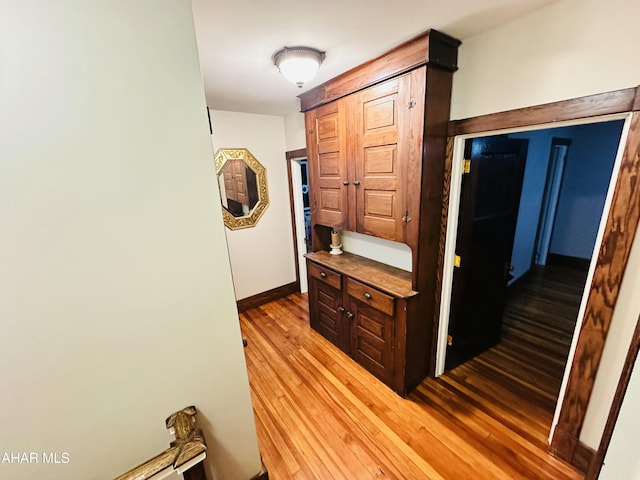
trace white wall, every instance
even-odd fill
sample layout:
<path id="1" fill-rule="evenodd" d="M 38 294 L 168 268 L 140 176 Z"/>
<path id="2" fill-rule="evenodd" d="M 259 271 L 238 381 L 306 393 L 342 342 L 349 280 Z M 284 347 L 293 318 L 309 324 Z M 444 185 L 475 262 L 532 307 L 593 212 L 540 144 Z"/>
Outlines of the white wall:
<path id="1" fill-rule="evenodd" d="M 513 277 L 512 284 L 530 270 L 535 248 L 535 243 L 545 186 L 552 138 L 560 135 L 563 130 L 551 129 L 541 130 L 511 134 L 509 138 L 523 138 L 529 140 L 526 164 L 514 241 L 511 263 L 514 268 L 512 272 Z"/>
<path id="2" fill-rule="evenodd" d="M 572 139 L 565 168 L 550 245 L 550 253 L 588 259 L 592 257 L 594 247 L 607 192 L 609 188 L 612 170 L 620 142 L 623 121 L 575 126 L 568 129 L 568 138 Z"/>
<path id="3" fill-rule="evenodd" d="M 344 231 L 341 236 L 344 251 L 352 253 L 384 263 L 410 272 L 412 269 L 412 253 L 410 247 L 406 244 L 375 237 L 354 232 L 350 232 Z"/>
<path id="4" fill-rule="evenodd" d="M 464 39 L 459 54 L 459 69 L 454 76 L 451 118 L 457 119 L 636 86 L 640 83 L 640 62 L 636 61 L 640 36 L 637 21 L 640 16 L 640 3 L 636 0 L 561 0 L 520 19 L 472 38 Z"/>
<path id="5" fill-rule="evenodd" d="M 211 115 L 214 151 L 220 148 L 247 148 L 266 169 L 270 204 L 255 227 L 232 231 L 225 228 L 236 296 L 239 300 L 294 282 L 296 278 L 286 158 L 284 124 L 282 117 L 212 110 Z"/>
<path id="6" fill-rule="evenodd" d="M 171 439 L 163 424 L 169 413 L 195 403 L 209 448 L 208 478 L 241 480 L 253 477 L 261 468 L 220 209 L 189 1 L 127 0 L 24 0 L 0 3 L 0 283 L 0 453 L 35 452 L 41 460 L 37 463 L 0 463 L 0 478 L 13 480 L 112 478 L 167 448 Z M 67 464 L 42 464 L 41 453 L 69 454 Z"/>
<path id="7" fill-rule="evenodd" d="M 286 151 L 291 151 L 306 148 L 306 140 L 305 131 L 304 114 L 301 112 L 294 112 L 284 117 L 284 121 L 286 145 Z"/>
<path id="8" fill-rule="evenodd" d="M 638 446 L 640 442 L 640 417 L 637 413 L 637 407 L 640 403 L 640 364 L 637 359 L 631 376 L 616 425 L 604 462 L 599 479 L 604 480 L 640 480 L 640 456 L 638 456 Z"/>
<path id="9" fill-rule="evenodd" d="M 640 29 L 636 28 L 637 18 L 640 18 L 640 3 L 636 0 L 562 0 L 515 21 L 480 35 L 464 40 L 460 50 L 459 69 L 454 76 L 451 118 L 458 119 L 640 85 L 640 62 L 635 61 L 640 40 Z M 595 449 L 606 417 L 588 411 L 581 440 Z M 630 297 L 620 295 L 611 332 L 619 325 L 635 322 L 637 313 Z M 603 358 L 598 377 L 618 378 L 621 366 L 619 362 L 609 362 Z M 626 350 L 628 336 L 621 338 L 612 334 L 608 340 L 606 349 L 615 351 Z M 598 380 L 592 398 L 609 398 L 612 391 Z M 630 260 L 626 272 L 640 270 L 640 261 Z M 623 284 L 624 289 L 633 288 L 637 281 L 626 275 Z"/>

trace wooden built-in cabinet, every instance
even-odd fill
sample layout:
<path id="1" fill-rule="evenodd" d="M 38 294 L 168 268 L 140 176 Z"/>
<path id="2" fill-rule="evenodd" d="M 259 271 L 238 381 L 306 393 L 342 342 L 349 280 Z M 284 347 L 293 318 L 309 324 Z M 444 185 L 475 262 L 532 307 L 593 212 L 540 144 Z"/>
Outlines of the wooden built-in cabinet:
<path id="1" fill-rule="evenodd" d="M 362 290 L 358 282 L 364 282 L 368 289 L 385 292 L 385 285 L 372 279 L 361 279 L 324 264 L 326 278 L 318 274 L 316 264 L 309 262 L 311 325 L 399 393 L 405 394 L 434 369 L 438 272 L 445 163 L 452 79 L 456 66 L 459 41 L 437 31 L 430 30 L 381 56 L 349 71 L 301 95 L 300 99 L 305 121 L 309 175 L 312 234 L 312 250 L 317 253 L 329 250 L 331 229 L 352 231 L 407 244 L 412 250 L 412 271 L 406 274 L 412 297 L 391 294 L 389 300 L 373 304 L 356 293 Z M 411 325 L 412 340 L 417 347 L 407 348 L 408 339 L 402 325 Z M 381 304 L 392 305 L 392 311 L 380 308 Z M 358 256 L 352 263 L 363 262 Z"/>
<path id="2" fill-rule="evenodd" d="M 227 161 L 221 171 L 224 179 L 226 198 L 247 205 L 249 204 L 249 196 L 247 192 L 247 176 L 245 164 L 242 160 L 227 160 Z"/>
<path id="3" fill-rule="evenodd" d="M 309 280 L 309 303 L 314 306 L 310 310 L 310 322 L 311 326 L 343 351 L 348 352 L 350 348 L 350 340 L 348 334 L 345 330 L 345 324 L 342 287 L 342 275 L 330 269 L 307 260 L 307 269 Z"/>
<path id="4" fill-rule="evenodd" d="M 421 155 L 424 104 L 425 66 L 310 111 L 306 116 L 307 141 L 308 155 L 315 160 L 311 166 L 312 209 L 317 224 L 358 232 L 404 243 L 406 236 L 405 227 L 412 214 L 417 215 L 417 202 L 409 203 L 413 198 L 407 195 L 409 188 L 419 188 L 419 184 L 412 185 L 409 179 L 418 175 Z"/>
<path id="5" fill-rule="evenodd" d="M 426 362 L 424 347 L 412 341 L 408 334 L 414 332 L 416 316 L 409 323 L 407 314 L 417 305 L 418 294 L 411 287 L 410 273 L 352 254 L 334 255 L 324 252 L 307 254 L 307 262 L 309 281 L 310 320 L 312 327 L 400 395 L 404 395 L 424 378 L 414 369 L 406 368 L 407 362 L 422 355 L 422 365 Z"/>

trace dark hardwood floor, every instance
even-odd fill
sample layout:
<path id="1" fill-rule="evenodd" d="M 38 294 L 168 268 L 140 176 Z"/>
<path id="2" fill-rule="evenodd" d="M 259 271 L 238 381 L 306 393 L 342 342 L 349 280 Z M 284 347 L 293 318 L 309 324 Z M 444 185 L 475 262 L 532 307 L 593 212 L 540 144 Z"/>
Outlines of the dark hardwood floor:
<path id="1" fill-rule="evenodd" d="M 500 359 L 496 366 L 515 381 L 525 385 L 539 395 L 553 404 L 554 410 L 561 384 L 587 275 L 588 265 L 583 267 L 558 264 L 550 264 L 545 267 L 533 267 L 531 271 L 508 290 L 503 318 L 502 337 L 500 344 L 492 350 L 496 357 Z"/>
<path id="2" fill-rule="evenodd" d="M 406 400 L 399 397 L 309 327 L 306 295 L 294 294 L 240 314 L 242 332 L 249 342 L 245 352 L 261 453 L 272 480 L 310 479 L 581 479 L 580 472 L 547 454 L 547 439 L 573 327 L 565 317 L 570 305 L 576 310 L 582 288 L 566 286 L 577 282 L 559 272 L 555 278 L 549 270 L 531 275 L 528 288 L 523 282 L 512 291 L 506 313 L 503 339 L 499 345 L 437 379 L 426 379 Z"/>

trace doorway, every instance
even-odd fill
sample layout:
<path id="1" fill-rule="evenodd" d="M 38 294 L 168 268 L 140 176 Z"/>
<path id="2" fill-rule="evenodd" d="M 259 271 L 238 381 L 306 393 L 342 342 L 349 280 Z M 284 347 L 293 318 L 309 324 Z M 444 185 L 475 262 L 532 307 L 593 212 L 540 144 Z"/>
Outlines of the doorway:
<path id="1" fill-rule="evenodd" d="M 543 197 L 538 230 L 536 236 L 534 255 L 534 263 L 538 265 L 546 265 L 558 203 L 566 163 L 569 149 L 571 143 L 571 139 L 553 138 L 549 158 L 549 163 Z"/>
<path id="2" fill-rule="evenodd" d="M 593 258 L 597 256 L 607 213 L 620 157 L 616 156 L 624 124 L 623 118 L 613 122 L 608 118 L 597 122 L 577 122 L 559 128 L 512 132 L 507 135 L 513 138 L 530 138 L 529 153 L 512 256 L 514 283 L 540 274 L 540 237 L 548 235 L 547 258 L 549 251 L 554 259 L 576 261 L 584 266 L 584 273 L 579 290 L 580 294 L 573 325 L 584 315 L 586 299 L 584 284 L 590 285 L 594 267 Z M 445 257 L 450 264 L 444 271 L 440 324 L 438 357 L 436 375 L 444 373 L 441 345 L 447 341 L 446 335 L 443 342 L 443 325 L 448 320 L 451 309 L 451 272 L 454 268 L 452 245 L 455 245 L 458 215 L 460 208 L 462 162 L 454 161 L 453 177 L 461 181 L 456 185 L 452 182 Z M 582 216 L 576 212 L 576 205 L 583 201 L 582 211 L 595 212 L 593 222 L 584 222 Z M 599 129 L 607 130 L 611 136 L 609 142 L 602 142 L 594 132 Z M 566 353 L 556 375 L 562 378 L 567 358 Z M 462 138 L 456 147 L 458 158 L 462 158 Z M 591 160 L 585 156 L 595 148 L 599 149 Z M 600 193 L 596 202 L 591 194 L 598 188 Z M 586 186 L 591 196 L 587 196 L 578 189 Z M 533 157 L 544 158 L 544 161 L 530 161 Z M 603 152 L 601 148 L 606 143 L 608 152 Z M 570 328 L 569 339 L 573 338 L 570 334 L 578 330 Z M 550 200 L 551 195 L 558 195 L 554 202 Z M 563 162 L 564 168 L 558 168 L 558 162 Z M 544 193 L 556 189 L 556 193 Z M 603 168 L 594 170 L 594 165 Z M 606 174 L 602 174 L 606 163 Z M 557 390 L 554 403 L 558 400 Z M 532 156 L 532 150 L 538 151 Z"/>
<path id="3" fill-rule="evenodd" d="M 571 360 L 565 371 L 550 435 L 550 451 L 560 459 L 574 464 L 580 442 L 579 436 L 583 427 L 597 427 L 592 419 L 586 422 L 587 410 L 594 394 L 602 395 L 607 389 L 596 386 L 596 373 L 603 368 L 617 372 L 620 366 L 602 357 L 605 343 L 619 344 L 619 338 L 609 339 L 609 332 L 613 325 L 619 326 L 626 319 L 614 318 L 614 311 L 627 305 L 628 299 L 620 296 L 625 271 L 630 261 L 630 255 L 640 218 L 640 185 L 637 181 L 637 172 L 640 167 L 640 115 L 639 108 L 640 89 L 634 87 L 535 106 L 452 121 L 449 127 L 450 135 L 447 147 L 444 209 L 441 225 L 442 237 L 439 260 L 443 289 L 438 292 L 438 315 L 434 320 L 438 330 L 437 364 L 433 374 L 441 374 L 444 366 L 443 347 L 446 343 L 446 332 L 449 306 L 446 302 L 450 287 L 453 252 L 447 247 L 455 237 L 455 224 L 458 205 L 459 185 L 464 140 L 497 132 L 503 133 L 591 123 L 617 119 L 625 122 L 612 177 L 612 186 L 607 197 L 605 208 L 607 220 L 600 227 L 596 243 L 597 254 L 591 261 L 585 290 L 569 356 Z"/>
<path id="4" fill-rule="evenodd" d="M 512 139 L 505 136 L 470 138 L 465 145 L 465 165 L 461 188 L 461 206 L 459 211 L 456 246 L 446 358 L 446 369 L 449 370 L 481 353 L 497 344 L 500 338 L 503 311 L 508 278 L 511 274 L 510 265 L 527 156 L 528 139 Z"/>
<path id="5" fill-rule="evenodd" d="M 304 255 L 311 251 L 311 226 L 309 196 L 308 169 L 308 160 L 306 157 L 306 149 L 287 152 L 287 166 L 289 173 L 289 190 L 291 202 L 294 251 L 295 255 L 296 265 L 300 288 L 300 292 L 304 293 L 308 291 L 308 286 L 305 260 Z"/>

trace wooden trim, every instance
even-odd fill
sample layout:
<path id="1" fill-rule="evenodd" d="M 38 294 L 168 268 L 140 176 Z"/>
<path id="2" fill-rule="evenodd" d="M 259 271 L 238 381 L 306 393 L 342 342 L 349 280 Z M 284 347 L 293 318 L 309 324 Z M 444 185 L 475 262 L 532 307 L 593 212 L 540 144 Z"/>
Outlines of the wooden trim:
<path id="1" fill-rule="evenodd" d="M 596 454 L 596 451 L 582 442 L 578 441 L 574 455 L 571 464 L 575 467 L 581 472 L 586 473 L 590 466 L 592 461 Z"/>
<path id="2" fill-rule="evenodd" d="M 640 86 L 594 95 L 449 122 L 449 136 L 464 135 L 567 121 L 612 114 L 635 112 L 625 146 L 623 160 L 618 177 L 594 276 L 590 289 L 585 315 L 573 358 L 567 386 L 561 408 L 559 422 L 554 431 L 550 451 L 561 459 L 571 463 L 579 443 L 579 434 L 583 425 L 587 407 L 593 388 L 595 377 L 608 332 L 630 250 L 638 225 L 640 214 L 640 157 L 640 129 L 639 125 L 640 107 Z"/>
<path id="3" fill-rule="evenodd" d="M 619 380 L 611 407 L 608 416 L 604 431 L 599 447 L 591 461 L 584 480 L 594 480 L 598 478 L 619 414 L 629 382 L 634 366 L 637 360 L 640 347 L 640 316 L 639 316 L 632 339 Z"/>
<path id="4" fill-rule="evenodd" d="M 557 137 L 553 137 L 552 140 L 551 145 L 552 147 L 557 146 L 565 146 L 569 147 L 572 143 L 572 139 L 566 138 Z"/>
<path id="5" fill-rule="evenodd" d="M 284 297 L 292 293 L 299 292 L 300 288 L 299 283 L 293 282 L 258 294 L 237 301 L 237 308 L 239 312 L 243 312 L 251 308 L 254 308 L 277 299 Z"/>
<path id="6" fill-rule="evenodd" d="M 202 466 L 196 467 L 202 460 L 206 454 L 207 448 L 201 431 L 195 428 L 195 417 L 197 411 L 195 406 L 189 406 L 169 416 L 165 421 L 166 429 L 174 429 L 175 439 L 170 443 L 170 447 L 161 453 L 134 468 L 115 478 L 114 480 L 149 480 L 161 473 L 179 473 L 179 468 L 191 461 L 199 462 L 184 473 L 185 479 L 191 479 L 202 478 L 206 480 Z M 187 475 L 189 471 L 193 472 Z"/>
<path id="7" fill-rule="evenodd" d="M 303 149 L 292 150 L 294 151 L 288 151 L 286 152 L 286 156 L 287 160 L 290 160 L 296 158 L 306 158 L 307 156 L 307 152 L 306 148 L 301 148 Z"/>
<path id="8" fill-rule="evenodd" d="M 183 472 L 183 480 L 207 480 L 206 472 L 204 466 L 203 462 L 200 462 L 195 465 L 187 470 Z"/>
<path id="9" fill-rule="evenodd" d="M 632 117 L 631 124 L 599 254 L 587 302 L 586 310 L 579 335 L 559 418 L 550 447 L 552 453 L 565 460 L 573 458 L 595 380 L 632 244 L 637 231 L 640 218 L 640 119 L 640 112 L 635 112 Z"/>
<path id="10" fill-rule="evenodd" d="M 292 179 L 291 160 L 297 158 L 307 158 L 307 152 L 306 148 L 290 151 L 285 153 L 288 179 L 289 200 L 293 238 L 294 259 L 296 280 L 295 281 L 298 286 L 298 291 L 300 291 L 300 283 L 299 260 L 298 261 L 299 254 L 297 242 L 297 230 L 295 216 L 295 210 L 293 186 Z"/>
<path id="11" fill-rule="evenodd" d="M 430 360 L 429 371 L 433 374 L 436 368 L 439 330 L 440 322 L 440 314 L 442 291 L 446 237 L 447 231 L 453 165 L 454 141 L 454 137 L 447 137 L 444 167 L 444 176 L 442 202 L 442 208 L 440 222 L 440 237 L 438 247 L 438 254 L 436 272 L 436 282 L 434 306 L 433 319 L 432 354 Z"/>
<path id="12" fill-rule="evenodd" d="M 570 256 L 552 253 L 547 254 L 547 264 L 553 264 L 566 266 L 570 266 L 586 270 L 590 267 L 591 259 L 588 259 Z"/>
<path id="13" fill-rule="evenodd" d="M 267 470 L 263 462 L 261 471 L 251 478 L 251 480 L 269 480 L 269 475 Z"/>
<path id="14" fill-rule="evenodd" d="M 626 89 L 603 93 L 567 100 L 469 118 L 451 121 L 449 125 L 449 134 L 452 136 L 477 133 L 573 120 L 590 117 L 629 112 L 640 109 L 640 87 Z"/>
<path id="15" fill-rule="evenodd" d="M 403 73 L 426 64 L 432 67 L 436 67 L 451 71 L 457 70 L 457 49 L 461 42 L 454 38 L 435 30 L 428 30 L 378 57 L 362 64 L 310 90 L 299 95 L 302 113 Z"/>

